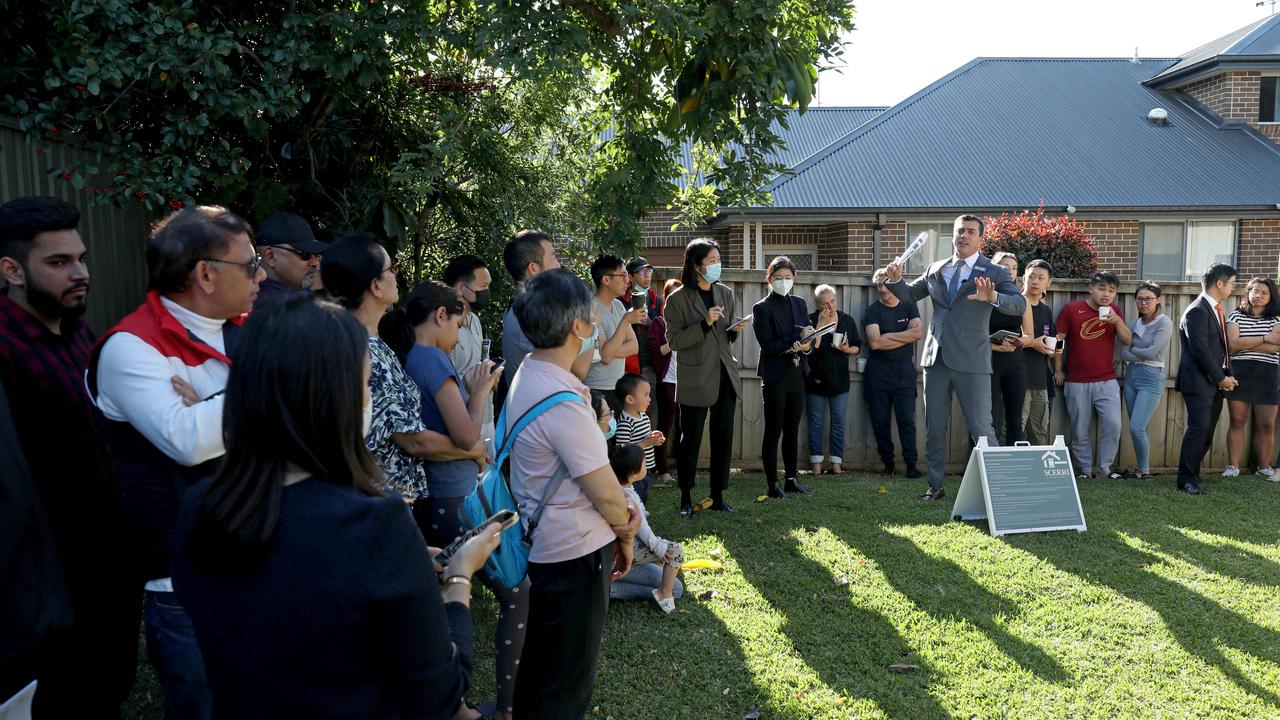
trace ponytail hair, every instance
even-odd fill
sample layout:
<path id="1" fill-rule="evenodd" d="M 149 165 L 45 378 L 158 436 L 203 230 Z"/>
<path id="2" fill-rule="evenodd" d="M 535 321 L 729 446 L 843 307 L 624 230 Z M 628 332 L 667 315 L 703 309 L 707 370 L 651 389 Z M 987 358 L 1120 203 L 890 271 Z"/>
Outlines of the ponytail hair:
<path id="1" fill-rule="evenodd" d="M 414 287 L 405 300 L 398 306 L 383 316 L 378 325 L 378 334 L 395 353 L 402 365 L 416 341 L 416 328 L 429 320 L 439 308 L 444 308 L 448 317 L 462 314 L 464 307 L 462 301 L 454 290 L 438 281 L 427 280 Z"/>

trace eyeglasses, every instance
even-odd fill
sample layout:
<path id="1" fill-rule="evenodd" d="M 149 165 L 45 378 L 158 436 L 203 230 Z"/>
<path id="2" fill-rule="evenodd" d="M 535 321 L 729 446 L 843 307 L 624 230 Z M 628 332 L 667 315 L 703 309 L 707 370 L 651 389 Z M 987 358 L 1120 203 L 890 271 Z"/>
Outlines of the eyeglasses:
<path id="1" fill-rule="evenodd" d="M 306 262 L 310 262 L 315 259 L 319 258 L 323 255 L 320 253 L 314 253 L 301 251 L 285 245 L 276 245 L 275 248 L 293 253 Z"/>
<path id="2" fill-rule="evenodd" d="M 398 275 L 399 268 L 398 263 L 392 263 L 387 267 L 382 270 L 382 273 L 390 272 L 394 276 Z"/>
<path id="3" fill-rule="evenodd" d="M 1145 303 L 1154 302 L 1158 299 L 1153 296 L 1151 297 L 1135 297 L 1135 302 L 1140 303 Z"/>
<path id="4" fill-rule="evenodd" d="M 255 255 L 252 261 L 248 262 L 238 262 L 229 260 L 214 258 L 201 258 L 199 259 L 208 262 L 216 262 L 234 265 L 244 268 L 248 276 L 251 278 L 255 277 L 262 263 L 262 259 L 261 255 Z"/>

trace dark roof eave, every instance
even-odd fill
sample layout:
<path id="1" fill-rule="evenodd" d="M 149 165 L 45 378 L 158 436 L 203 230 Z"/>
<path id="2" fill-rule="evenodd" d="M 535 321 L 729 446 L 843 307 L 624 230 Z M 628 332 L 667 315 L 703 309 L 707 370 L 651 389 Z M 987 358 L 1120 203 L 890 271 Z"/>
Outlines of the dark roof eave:
<path id="1" fill-rule="evenodd" d="M 741 207 L 720 208 L 715 216 L 706 224 L 710 227 L 720 227 L 731 224 L 734 218 L 745 216 L 779 218 L 812 218 L 816 220 L 846 218 L 864 216 L 871 218 L 879 214 L 900 216 L 914 214 L 943 214 L 971 212 L 988 214 L 1012 212 L 1019 212 L 1033 208 L 1027 207 L 997 206 L 969 206 L 965 207 L 905 207 L 813 208 Z M 1272 205 L 1215 205 L 1149 206 L 1076 206 L 1075 214 L 1113 213 L 1149 214 L 1154 213 L 1242 213 L 1280 215 L 1280 203 Z M 1045 211 L 1054 213 L 1066 212 L 1066 206 L 1044 206 Z"/>
<path id="2" fill-rule="evenodd" d="M 1266 69 L 1280 67 L 1280 56 L 1272 55 L 1245 55 L 1233 56 L 1217 55 L 1167 74 L 1163 72 L 1143 82 L 1144 85 L 1156 89 L 1164 89 L 1176 84 L 1182 84 L 1209 75 L 1219 67 L 1228 66 L 1237 70 Z"/>

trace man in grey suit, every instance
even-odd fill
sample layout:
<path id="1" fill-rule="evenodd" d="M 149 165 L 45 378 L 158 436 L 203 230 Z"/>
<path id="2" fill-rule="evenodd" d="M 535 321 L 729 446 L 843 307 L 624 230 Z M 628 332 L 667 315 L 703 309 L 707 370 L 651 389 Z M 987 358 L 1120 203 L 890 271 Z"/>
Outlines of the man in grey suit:
<path id="1" fill-rule="evenodd" d="M 925 405 L 927 433 L 926 456 L 930 488 L 920 499 L 930 501 L 946 497 L 943 485 L 952 392 L 958 397 L 971 437 L 987 437 L 988 444 L 995 444 L 995 433 L 992 425 L 990 377 L 992 371 L 988 319 L 993 308 L 1010 315 L 1022 315 L 1027 305 L 1007 270 L 981 254 L 985 227 L 981 219 L 973 215 L 962 215 L 955 220 L 953 231 L 954 256 L 933 264 L 926 273 L 910 283 L 902 282 L 903 267 L 893 263 L 886 267 L 886 288 L 904 302 L 915 303 L 928 296 L 933 300 L 933 315 L 923 349 L 921 364 L 924 369 Z"/>

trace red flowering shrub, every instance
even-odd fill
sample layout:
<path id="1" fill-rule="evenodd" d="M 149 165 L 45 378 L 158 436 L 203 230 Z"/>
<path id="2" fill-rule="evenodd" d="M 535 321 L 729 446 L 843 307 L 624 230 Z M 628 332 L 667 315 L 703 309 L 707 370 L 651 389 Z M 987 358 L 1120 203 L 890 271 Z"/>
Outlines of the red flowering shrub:
<path id="1" fill-rule="evenodd" d="M 984 253 L 990 257 L 1001 251 L 1011 252 L 1018 258 L 1019 266 L 1023 270 L 1030 261 L 1042 258 L 1054 268 L 1054 278 L 1087 278 L 1097 271 L 1098 263 L 1092 240 L 1087 235 L 1083 224 L 1066 216 L 1046 217 L 1042 206 L 1035 211 L 1026 210 L 1016 213 L 984 218 L 985 230 Z"/>

